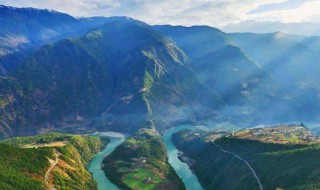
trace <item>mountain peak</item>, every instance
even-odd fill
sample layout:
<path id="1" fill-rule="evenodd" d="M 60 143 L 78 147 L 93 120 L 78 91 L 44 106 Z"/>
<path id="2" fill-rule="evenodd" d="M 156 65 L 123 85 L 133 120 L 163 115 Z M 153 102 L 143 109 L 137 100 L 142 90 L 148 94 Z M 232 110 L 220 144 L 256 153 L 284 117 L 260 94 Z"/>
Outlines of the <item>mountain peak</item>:
<path id="1" fill-rule="evenodd" d="M 279 31 L 278 31 L 274 33 L 273 36 L 275 39 L 282 39 L 286 37 L 288 35 L 286 33 Z"/>
<path id="2" fill-rule="evenodd" d="M 21 11 L 34 12 L 42 12 L 40 11 L 46 12 L 53 13 L 57 14 L 55 13 L 64 14 L 57 11 L 48 9 L 41 9 L 29 7 L 23 7 L 23 8 L 8 6 L 4 5 L 0 5 L 0 11 L 1 9 L 4 10 L 17 10 Z"/>

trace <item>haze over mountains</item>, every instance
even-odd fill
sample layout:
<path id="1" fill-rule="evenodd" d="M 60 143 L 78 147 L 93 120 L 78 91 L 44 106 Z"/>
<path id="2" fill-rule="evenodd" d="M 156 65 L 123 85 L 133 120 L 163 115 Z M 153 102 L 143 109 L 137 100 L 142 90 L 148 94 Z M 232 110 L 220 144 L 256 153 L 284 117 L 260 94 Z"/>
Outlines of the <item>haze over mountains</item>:
<path id="1" fill-rule="evenodd" d="M 75 19 L 69 15 L 52 11 L 27 8 L 17 8 L 0 6 L 0 17 L 2 25 L 0 29 L 1 56 L 0 61 L 1 74 L 0 83 L 0 125 L 1 137 L 34 133 L 61 128 L 65 130 L 84 130 L 93 129 L 112 130 L 131 133 L 143 128 L 156 128 L 160 132 L 176 123 L 188 123 L 224 121 L 240 122 L 246 126 L 261 122 L 285 122 L 295 120 L 317 120 L 319 116 L 320 81 L 318 68 L 320 45 L 318 37 L 309 37 L 297 36 L 279 32 L 267 34 L 239 33 L 226 33 L 218 29 L 206 26 L 185 27 L 181 26 L 152 26 L 136 20 L 124 17 L 105 18 L 101 17 Z"/>
<path id="2" fill-rule="evenodd" d="M 277 22 L 263 21 L 259 21 L 247 20 L 249 21 L 244 21 L 239 23 L 233 24 L 228 24 L 222 28 L 224 31 L 232 33 L 235 32 L 239 32 L 244 33 L 242 32 L 262 33 L 272 33 L 280 31 L 286 33 L 295 35 L 310 36 L 319 36 L 320 34 L 320 28 L 319 23 L 306 22 L 288 23 Z"/>

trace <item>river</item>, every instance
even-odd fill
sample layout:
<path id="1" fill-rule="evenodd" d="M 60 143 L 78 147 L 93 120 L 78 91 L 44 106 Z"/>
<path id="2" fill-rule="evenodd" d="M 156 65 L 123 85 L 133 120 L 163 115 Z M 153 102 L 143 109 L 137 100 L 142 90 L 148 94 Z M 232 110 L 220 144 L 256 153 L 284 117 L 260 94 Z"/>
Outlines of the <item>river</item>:
<path id="1" fill-rule="evenodd" d="M 175 128 L 167 130 L 163 136 L 163 139 L 167 150 L 169 161 L 169 163 L 174 169 L 185 185 L 187 190 L 202 190 L 204 189 L 201 185 L 196 175 L 194 175 L 186 163 L 183 163 L 178 157 L 178 151 L 176 147 L 174 145 L 172 141 L 172 135 L 177 132 L 184 129 L 194 129 L 197 127 L 191 126 L 180 126 Z"/>
<path id="2" fill-rule="evenodd" d="M 162 137 L 167 150 L 168 155 L 169 163 L 174 169 L 185 185 L 187 190 L 204 190 L 199 181 L 196 175 L 194 175 L 186 163 L 183 163 L 178 157 L 178 150 L 174 145 L 172 141 L 172 135 L 177 132 L 184 129 L 189 129 L 193 130 L 197 128 L 193 126 L 178 126 L 180 127 L 173 128 L 166 131 Z M 121 134 L 117 133 L 108 132 L 106 133 L 98 133 L 94 135 L 107 136 L 111 139 L 110 143 L 106 147 L 106 148 L 94 157 L 90 162 L 88 166 L 88 170 L 92 173 L 95 181 L 97 182 L 99 190 L 119 190 L 119 188 L 115 185 L 105 176 L 104 172 L 101 168 L 102 160 L 103 162 L 104 157 L 108 155 L 118 146 L 125 140 L 125 136 Z M 316 129 L 320 132 L 320 123 L 307 123 L 306 121 L 307 126 L 312 129 Z"/>
<path id="3" fill-rule="evenodd" d="M 88 166 L 88 170 L 92 173 L 94 180 L 97 182 L 98 186 L 98 190 L 119 190 L 119 188 L 108 179 L 105 174 L 101 167 L 103 159 L 108 155 L 118 146 L 123 142 L 125 138 L 121 138 L 109 137 L 109 136 L 107 137 L 111 140 L 104 150 L 97 154 L 90 162 Z"/>
<path id="4" fill-rule="evenodd" d="M 186 129 L 194 129 L 197 127 L 191 126 L 180 126 L 175 128 L 167 130 L 163 136 L 163 139 L 168 153 L 169 163 L 174 169 L 185 185 L 187 190 L 203 190 L 203 189 L 196 175 L 193 174 L 188 165 L 179 160 L 178 155 L 178 151 L 174 145 L 171 138 L 173 134 L 181 130 Z M 105 136 L 110 138 L 111 140 L 104 150 L 97 154 L 90 162 L 88 166 L 88 169 L 93 175 L 94 180 L 98 183 L 98 190 L 119 190 L 119 188 L 114 184 L 105 176 L 104 172 L 101 168 L 102 160 L 103 162 L 104 157 L 108 155 L 118 146 L 125 140 L 125 138 L 117 135 L 111 134 L 107 133 L 97 133 L 94 135 Z"/>

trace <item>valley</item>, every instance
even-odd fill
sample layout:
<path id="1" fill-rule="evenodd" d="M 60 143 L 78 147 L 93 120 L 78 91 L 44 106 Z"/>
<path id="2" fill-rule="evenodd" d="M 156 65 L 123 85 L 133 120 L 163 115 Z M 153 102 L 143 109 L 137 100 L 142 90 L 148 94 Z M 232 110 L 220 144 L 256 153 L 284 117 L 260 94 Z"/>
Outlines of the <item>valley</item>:
<path id="1" fill-rule="evenodd" d="M 0 79 L 0 138 L 23 135 L 32 135 L 42 132 L 55 131 L 79 133 L 87 133 L 107 130 L 132 134 L 143 128 L 155 127 L 160 133 L 178 123 L 230 122 L 243 127 L 272 122 L 280 123 L 294 120 L 309 121 L 317 121 L 319 107 L 318 100 L 318 68 L 316 64 L 320 57 L 315 53 L 318 48 L 317 38 L 297 36 L 279 32 L 267 34 L 239 33 L 226 33 L 216 28 L 205 26 L 195 26 L 189 27 L 165 25 L 152 26 L 140 21 L 125 17 L 78 19 L 66 14 L 33 9 L 29 15 L 28 10 L 2 6 L 1 9 L 6 25 L 10 25 L 10 15 L 15 15 L 26 20 L 30 19 L 39 25 L 32 33 L 29 29 L 20 31 L 16 34 L 12 26 L 1 32 L 5 35 L 15 35 L 40 43 L 32 48 L 24 47 L 31 51 L 23 56 L 14 57 L 13 52 L 0 57 L 0 64 L 5 72 Z M 57 31 L 57 36 L 48 41 L 39 39 L 33 33 L 41 33 L 45 27 Z M 46 25 L 43 20 L 58 19 L 53 25 Z M 38 11 L 44 15 L 43 19 L 31 17 Z M 11 23 L 18 25 L 15 16 Z M 264 57 L 264 52 L 273 49 L 268 54 Z M 19 49 L 13 50 L 18 53 L 24 51 Z M 29 23 L 19 20 L 21 25 Z M 301 70 L 307 75 L 300 75 Z M 71 24 L 74 28 L 65 27 Z M 274 109 L 269 108 L 270 103 Z"/>
<path id="2" fill-rule="evenodd" d="M 110 12 L 110 17 L 96 16 L 98 12 L 86 11 L 88 17 L 76 16 L 52 10 L 0 5 L 0 189 L 9 190 L 41 189 L 62 190 L 205 190 L 256 190 L 314 190 L 320 188 L 320 123 L 320 36 L 318 31 L 310 32 L 315 36 L 290 33 L 298 24 L 279 24 L 264 22 L 244 24 L 244 28 L 267 23 L 287 31 L 276 31 L 272 28 L 266 32 L 243 32 L 240 25 L 233 24 L 223 27 L 232 33 L 207 25 L 169 25 L 172 15 L 167 16 L 165 22 L 157 23 L 151 18 L 139 20 Z M 95 4 L 89 8 L 103 7 L 105 13 L 124 2 L 108 6 L 101 5 L 97 2 L 83 2 L 82 7 Z M 303 26 L 319 28 L 310 23 Z"/>

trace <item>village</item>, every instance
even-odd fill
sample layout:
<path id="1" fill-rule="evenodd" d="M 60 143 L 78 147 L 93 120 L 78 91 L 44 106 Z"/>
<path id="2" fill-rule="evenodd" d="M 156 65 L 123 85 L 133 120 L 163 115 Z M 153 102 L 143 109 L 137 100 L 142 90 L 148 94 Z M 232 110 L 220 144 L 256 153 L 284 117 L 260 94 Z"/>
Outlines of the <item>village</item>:
<path id="1" fill-rule="evenodd" d="M 230 137 L 234 137 L 238 138 L 256 140 L 264 142 L 274 143 L 285 144 L 311 144 L 318 143 L 319 141 L 318 137 L 315 136 L 302 124 L 298 125 L 282 125 L 264 128 L 259 128 L 247 129 L 236 132 L 232 132 L 229 136 Z"/>
<path id="2" fill-rule="evenodd" d="M 132 163 L 131 163 L 134 168 L 139 168 L 137 167 L 144 168 L 148 168 L 147 159 L 145 157 L 141 157 L 139 158 L 132 158 Z M 151 176 L 153 176 L 154 175 L 150 175 L 150 176 L 148 176 L 142 179 L 142 183 L 145 184 L 153 184 L 154 182 L 154 181 Z M 140 180 L 140 176 L 138 175 L 137 175 L 133 177 L 137 180 Z M 132 172 L 140 172 L 136 169 L 133 169 Z"/>

